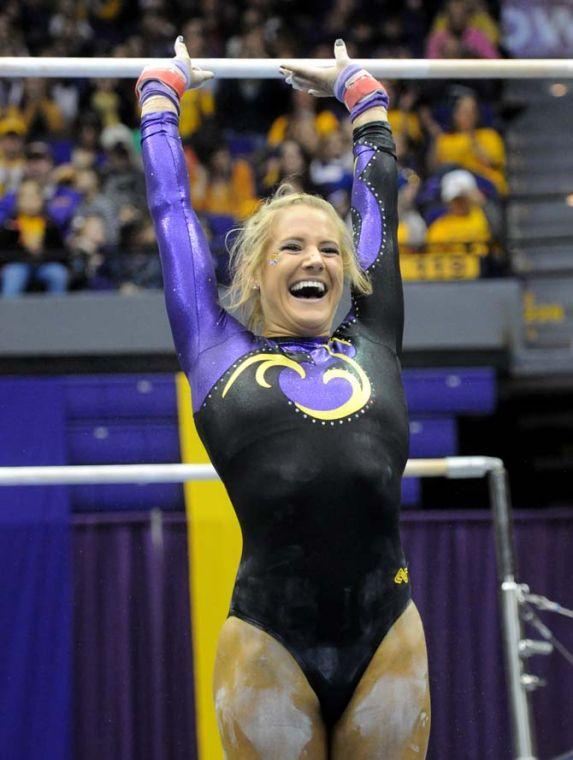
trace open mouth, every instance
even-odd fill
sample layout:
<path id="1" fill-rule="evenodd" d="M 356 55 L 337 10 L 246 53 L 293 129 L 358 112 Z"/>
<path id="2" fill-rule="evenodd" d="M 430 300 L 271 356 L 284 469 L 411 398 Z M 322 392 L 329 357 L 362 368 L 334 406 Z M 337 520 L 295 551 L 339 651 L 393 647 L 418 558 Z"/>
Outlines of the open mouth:
<path id="1" fill-rule="evenodd" d="M 301 300 L 320 300 L 326 295 L 328 288 L 324 282 L 311 280 L 304 280 L 296 283 L 290 286 L 289 291 L 292 296 Z"/>

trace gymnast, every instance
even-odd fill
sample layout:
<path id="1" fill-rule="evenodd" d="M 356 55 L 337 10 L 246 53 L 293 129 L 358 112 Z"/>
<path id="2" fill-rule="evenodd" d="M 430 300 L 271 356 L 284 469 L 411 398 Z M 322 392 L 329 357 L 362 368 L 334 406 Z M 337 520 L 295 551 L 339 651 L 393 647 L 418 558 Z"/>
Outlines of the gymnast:
<path id="1" fill-rule="evenodd" d="M 287 83 L 317 96 L 336 96 L 348 108 L 353 125 L 355 169 L 352 199 L 352 235 L 329 203 L 317 197 L 281 189 L 247 220 L 232 247 L 232 300 L 248 318 L 249 330 L 219 305 L 212 261 L 204 234 L 194 214 L 178 128 L 179 99 L 187 88 L 199 86 L 214 75 L 194 67 L 180 36 L 172 64 L 146 67 L 136 85 L 142 108 L 142 140 L 149 206 L 154 220 L 163 269 L 166 303 L 179 361 L 190 382 L 196 427 L 236 509 L 243 536 L 243 550 L 228 617 L 221 630 L 214 676 L 214 697 L 221 741 L 228 760 L 340 760 L 425 758 L 431 724 L 426 645 L 420 616 L 411 599 L 409 575 L 399 536 L 400 484 L 408 453 L 408 421 L 400 374 L 403 304 L 396 238 L 397 198 L 395 149 L 387 119 L 388 96 L 379 81 L 349 60 L 344 42 L 337 39 L 333 66 L 280 67 Z M 331 326 L 346 281 L 352 289 L 352 310 L 334 333 Z"/>

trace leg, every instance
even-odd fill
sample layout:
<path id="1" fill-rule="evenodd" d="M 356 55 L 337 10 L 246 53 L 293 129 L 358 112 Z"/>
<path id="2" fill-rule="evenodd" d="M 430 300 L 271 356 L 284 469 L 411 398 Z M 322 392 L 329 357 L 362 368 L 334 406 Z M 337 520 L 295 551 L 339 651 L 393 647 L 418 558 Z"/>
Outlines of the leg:
<path id="1" fill-rule="evenodd" d="M 264 631 L 235 617 L 230 617 L 224 625 L 219 640 L 214 677 L 214 694 L 218 724 L 226 760 L 326 760 L 327 756 L 325 731 L 321 718 L 318 700 L 298 664 L 284 646 Z"/>
<path id="2" fill-rule="evenodd" d="M 22 294 L 25 290 L 31 275 L 31 269 L 29 265 L 19 262 L 13 262 L 5 265 L 2 272 L 2 296 L 8 298 L 16 297 Z"/>
<path id="3" fill-rule="evenodd" d="M 411 602 L 389 631 L 375 653 L 334 733 L 332 760 L 343 760 L 350 758 L 354 760 L 423 760 L 426 754 L 430 728 L 430 703 L 426 646 L 421 620 L 415 605 Z"/>
<path id="4" fill-rule="evenodd" d="M 61 294 L 66 292 L 69 276 L 67 268 L 62 264 L 58 262 L 50 262 L 39 266 L 36 275 L 40 281 L 46 284 L 47 292 L 51 294 Z"/>

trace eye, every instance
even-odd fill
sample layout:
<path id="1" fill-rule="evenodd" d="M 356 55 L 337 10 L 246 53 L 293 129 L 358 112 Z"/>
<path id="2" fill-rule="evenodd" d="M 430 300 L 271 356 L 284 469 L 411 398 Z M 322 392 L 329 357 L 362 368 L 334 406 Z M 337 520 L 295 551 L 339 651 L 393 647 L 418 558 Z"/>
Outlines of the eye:
<path id="1" fill-rule="evenodd" d="M 280 250 L 285 250 L 293 252 L 299 252 L 301 249 L 301 245 L 295 242 L 288 242 L 286 243 L 285 243 L 280 246 Z"/>
<path id="2" fill-rule="evenodd" d="M 334 246 L 326 246 L 322 248 L 322 252 L 328 255 L 338 255 L 340 252 L 338 248 Z"/>

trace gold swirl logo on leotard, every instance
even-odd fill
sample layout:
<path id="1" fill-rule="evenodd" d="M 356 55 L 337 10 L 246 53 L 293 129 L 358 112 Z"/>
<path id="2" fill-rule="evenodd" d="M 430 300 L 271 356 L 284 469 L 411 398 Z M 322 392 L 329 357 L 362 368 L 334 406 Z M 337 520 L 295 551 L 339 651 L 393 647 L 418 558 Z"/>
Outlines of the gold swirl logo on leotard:
<path id="1" fill-rule="evenodd" d="M 341 395 L 341 387 L 332 396 L 332 407 L 326 409 L 316 408 L 308 402 L 304 403 L 296 399 L 294 389 L 285 387 L 285 383 L 279 383 L 282 392 L 299 411 L 317 420 L 328 421 L 338 420 L 355 414 L 363 409 L 370 399 L 372 392 L 370 381 L 361 366 L 351 357 L 343 353 L 335 351 L 328 345 L 324 345 L 331 357 L 344 365 L 330 367 L 321 372 L 322 397 L 324 394 L 324 387 L 336 379 L 344 381 L 345 387 Z M 222 398 L 226 396 L 240 375 L 251 366 L 258 364 L 254 379 L 261 388 L 272 388 L 265 375 L 272 368 L 280 367 L 291 370 L 303 380 L 312 381 L 303 365 L 283 354 L 258 353 L 245 359 L 230 376 L 222 392 Z M 309 364 L 309 371 L 316 369 L 315 365 Z"/>

